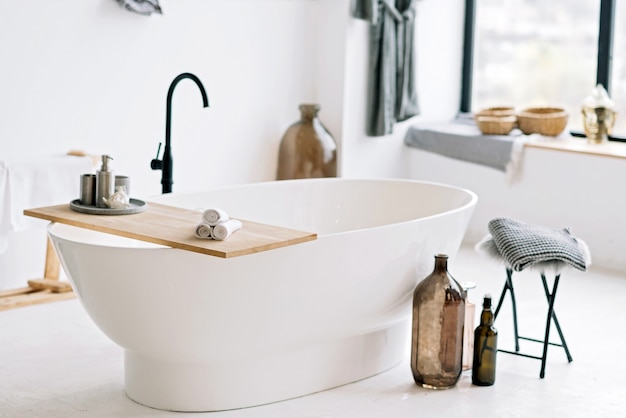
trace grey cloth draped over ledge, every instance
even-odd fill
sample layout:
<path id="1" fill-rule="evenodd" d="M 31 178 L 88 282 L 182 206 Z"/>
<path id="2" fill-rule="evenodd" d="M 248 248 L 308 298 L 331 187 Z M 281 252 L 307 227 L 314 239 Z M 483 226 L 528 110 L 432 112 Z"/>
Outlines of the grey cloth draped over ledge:
<path id="1" fill-rule="evenodd" d="M 451 158 L 481 165 L 505 172 L 509 183 L 514 183 L 521 178 L 523 149 L 526 138 L 519 130 L 514 130 L 510 135 L 485 135 L 481 133 L 470 114 L 462 114 L 452 121 L 446 122 L 420 123 L 408 128 L 404 140 L 405 145 Z"/>
<path id="2" fill-rule="evenodd" d="M 380 136 L 392 133 L 395 121 L 402 121 L 419 114 L 415 75 L 414 36 L 415 30 L 416 0 L 353 0 L 351 13 L 353 17 L 370 21 L 369 58 L 366 121 L 366 133 L 370 136 Z"/>

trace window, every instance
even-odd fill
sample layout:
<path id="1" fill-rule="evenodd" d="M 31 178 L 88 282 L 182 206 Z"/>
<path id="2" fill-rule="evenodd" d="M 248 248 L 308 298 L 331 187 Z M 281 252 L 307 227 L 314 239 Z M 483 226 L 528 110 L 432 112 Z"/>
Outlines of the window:
<path id="1" fill-rule="evenodd" d="M 617 2 L 615 13 L 615 29 L 614 34 L 611 79 L 610 88 L 611 98 L 615 101 L 618 114 L 614 130 L 614 134 L 626 137 L 626 5 L 624 1 Z"/>
<path id="2" fill-rule="evenodd" d="M 613 133 L 626 135 L 626 53 L 626 6 L 622 4 L 615 8 L 616 0 L 466 0 L 466 13 L 461 112 L 492 106 L 513 106 L 517 108 L 536 106 L 557 106 L 565 108 L 570 115 L 568 127 L 574 134 L 583 132 L 581 112 L 582 102 L 598 83 L 603 84 L 616 104 L 618 116 Z M 612 57 L 613 43 L 618 54 Z"/>

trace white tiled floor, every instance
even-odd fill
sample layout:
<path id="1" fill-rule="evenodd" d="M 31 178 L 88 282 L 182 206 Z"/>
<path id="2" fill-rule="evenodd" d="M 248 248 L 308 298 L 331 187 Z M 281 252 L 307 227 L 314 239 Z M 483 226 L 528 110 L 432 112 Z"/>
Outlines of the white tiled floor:
<path id="1" fill-rule="evenodd" d="M 499 353 L 496 384 L 491 387 L 471 386 L 471 375 L 466 371 L 453 389 L 442 391 L 425 390 L 414 385 L 408 361 L 377 376 L 345 386 L 296 399 L 258 407 L 225 412 L 180 414 L 155 410 L 136 404 L 124 395 L 122 350 L 103 335 L 94 325 L 76 300 L 58 302 L 0 312 L 0 417 L 65 417 L 164 417 L 168 416 L 253 417 L 433 417 L 442 416 L 465 417 L 622 417 L 626 408 L 626 363 L 622 355 L 626 345 L 626 278 L 593 267 L 587 272 L 570 271 L 563 274 L 557 298 L 556 310 L 574 359 L 569 365 L 561 348 L 550 349 L 545 379 L 538 379 L 540 361 Z M 449 260 L 449 271 L 460 281 L 474 281 L 479 285 L 469 296 L 478 303 L 485 292 L 499 293 L 504 275 L 502 268 L 476 255 L 472 248 L 463 248 L 456 258 Z M 522 272 L 514 276 L 520 312 L 521 334 L 541 338 L 545 319 L 546 303 L 538 275 Z M 500 348 L 512 348 L 512 339 L 509 305 L 505 305 L 497 323 Z M 525 343 L 521 349 L 540 348 L 536 343 Z"/>

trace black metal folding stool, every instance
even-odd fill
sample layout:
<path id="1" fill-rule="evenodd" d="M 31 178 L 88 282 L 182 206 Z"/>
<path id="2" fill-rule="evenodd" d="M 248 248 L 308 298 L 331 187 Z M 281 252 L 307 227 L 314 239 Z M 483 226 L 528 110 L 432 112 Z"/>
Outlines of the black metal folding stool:
<path id="1" fill-rule="evenodd" d="M 573 359 L 570 353 L 554 309 L 554 302 L 556 297 L 556 293 L 560 276 L 560 272 L 555 275 L 552 291 L 550 292 L 544 271 L 540 272 L 546 297 L 548 301 L 548 309 L 545 332 L 545 336 L 543 340 L 520 336 L 518 332 L 517 313 L 515 294 L 512 279 L 513 270 L 507 266 L 506 271 L 507 277 L 497 306 L 493 318 L 497 318 L 499 312 L 507 292 L 508 291 L 511 297 L 513 320 L 515 344 L 515 351 L 500 349 L 497 350 L 503 352 L 510 354 L 541 360 L 540 378 L 545 377 L 545 369 L 548 347 L 549 345 L 558 346 L 563 348 L 570 363 Z M 519 341 L 520 339 L 534 342 L 543 343 L 543 353 L 541 357 L 520 352 Z M 553 321 L 558 333 L 561 343 L 550 342 L 549 338 L 552 320 Z"/>
<path id="2" fill-rule="evenodd" d="M 489 222 L 490 235 L 476 245 L 476 249 L 504 263 L 506 267 L 506 280 L 493 316 L 497 318 L 508 291 L 511 300 L 515 343 L 515 351 L 497 349 L 501 352 L 541 360 L 540 378 L 544 378 L 548 348 L 550 345 L 562 347 L 569 363 L 573 360 L 557 317 L 554 307 L 559 282 L 563 268 L 571 266 L 584 271 L 590 263 L 589 251 L 584 241 L 571 236 L 568 229 L 553 229 L 521 222 L 506 218 L 496 218 Z M 520 336 L 518 331 L 517 306 L 512 277 L 514 271 L 523 271 L 527 266 L 538 270 L 541 276 L 544 292 L 548 302 L 545 333 L 543 340 Z M 520 352 L 519 339 L 543 344 L 542 357 Z M 550 342 L 550 331 L 553 322 L 559 335 L 560 343 Z M 554 270 L 554 281 L 550 290 L 545 270 Z"/>

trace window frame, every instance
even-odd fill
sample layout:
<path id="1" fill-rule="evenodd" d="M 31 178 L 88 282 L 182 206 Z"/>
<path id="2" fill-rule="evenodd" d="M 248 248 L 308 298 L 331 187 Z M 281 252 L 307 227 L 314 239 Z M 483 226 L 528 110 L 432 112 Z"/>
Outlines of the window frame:
<path id="1" fill-rule="evenodd" d="M 606 90 L 610 91 L 613 45 L 613 41 L 616 0 L 600 0 L 599 28 L 596 83 L 602 85 Z M 475 32 L 476 2 L 481 0 L 465 0 L 464 29 L 461 90 L 460 112 L 465 113 L 471 112 L 474 54 Z M 626 137 L 618 136 L 609 136 L 609 140 L 614 141 L 626 142 Z M 584 132 L 576 131 L 571 131 L 570 135 L 578 137 L 585 137 Z"/>

